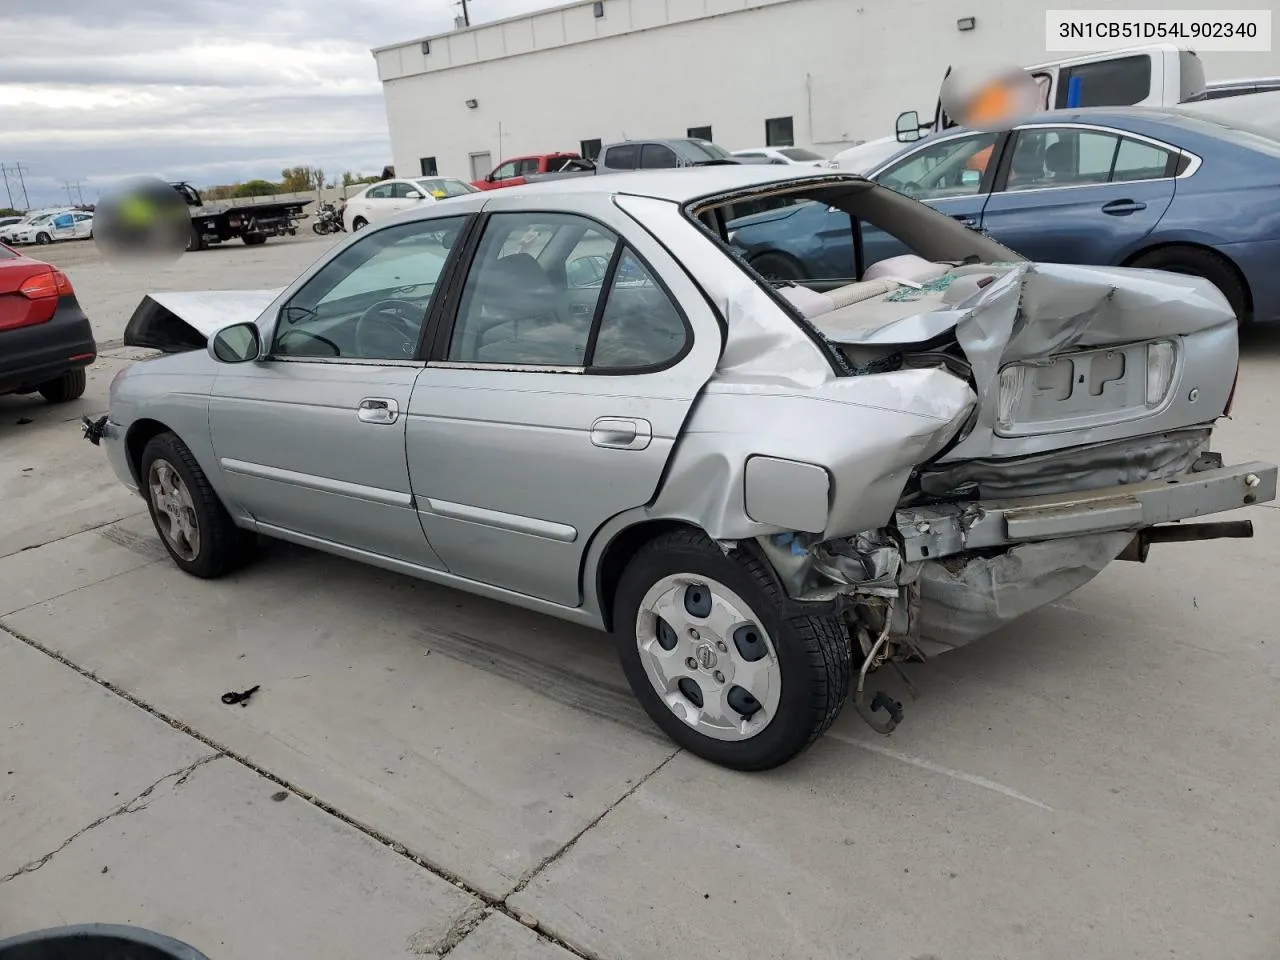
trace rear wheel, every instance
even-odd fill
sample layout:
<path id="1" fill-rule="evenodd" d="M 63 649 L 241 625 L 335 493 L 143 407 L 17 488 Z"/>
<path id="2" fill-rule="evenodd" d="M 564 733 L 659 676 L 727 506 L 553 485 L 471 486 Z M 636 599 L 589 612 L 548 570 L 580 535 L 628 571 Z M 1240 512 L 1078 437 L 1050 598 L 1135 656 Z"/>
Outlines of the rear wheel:
<path id="1" fill-rule="evenodd" d="M 1248 289 L 1230 262 L 1220 255 L 1208 250 L 1186 246 L 1170 246 L 1143 254 L 1129 264 L 1134 268 L 1154 269 L 1200 277 L 1213 283 L 1227 299 L 1242 326 L 1251 320 Z"/>
<path id="2" fill-rule="evenodd" d="M 144 448 L 139 466 L 142 489 L 155 527 L 167 551 L 177 566 L 185 572 L 204 579 L 216 578 L 242 565 L 251 555 L 255 539 L 253 534 L 236 526 L 209 483 L 207 477 L 190 451 L 174 433 L 166 432 L 151 439 Z"/>
<path id="3" fill-rule="evenodd" d="M 82 368 L 66 372 L 56 379 L 39 385 L 38 389 L 42 397 L 50 403 L 63 403 L 75 400 L 82 396 L 85 391 L 87 383 L 86 371 Z"/>
<path id="4" fill-rule="evenodd" d="M 622 666 L 634 693 L 656 724 L 675 742 L 710 761 L 738 770 L 764 770 L 783 764 L 810 746 L 835 721 L 848 695 L 853 666 L 852 645 L 838 616 L 797 614 L 788 608 L 783 591 L 763 559 L 743 552 L 727 555 L 701 532 L 686 529 L 659 537 L 640 550 L 625 570 L 618 589 L 615 634 Z"/>
<path id="5" fill-rule="evenodd" d="M 186 249 L 187 252 L 203 250 L 207 248 L 207 244 L 201 231 L 197 226 L 193 224 L 189 233 Z"/>
<path id="6" fill-rule="evenodd" d="M 771 282 L 798 282 L 806 278 L 804 271 L 800 264 L 788 256 L 778 253 L 764 253 L 751 261 L 751 266 L 767 280 Z"/>
<path id="7" fill-rule="evenodd" d="M 265 234 L 258 233 L 244 234 L 242 238 L 244 245 L 253 246 L 265 244 L 267 238 Z"/>

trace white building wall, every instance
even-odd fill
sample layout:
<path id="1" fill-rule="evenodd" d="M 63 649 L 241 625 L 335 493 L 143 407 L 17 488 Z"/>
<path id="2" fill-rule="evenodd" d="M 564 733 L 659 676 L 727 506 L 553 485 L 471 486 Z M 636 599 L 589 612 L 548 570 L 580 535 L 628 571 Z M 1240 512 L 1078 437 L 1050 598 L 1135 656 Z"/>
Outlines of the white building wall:
<path id="1" fill-rule="evenodd" d="M 590 2 L 572 4 L 525 17 L 483 25 L 430 40 L 430 53 L 423 55 L 421 39 L 374 51 L 385 94 L 394 163 L 399 174 L 417 174 L 421 157 L 436 157 L 440 175 L 470 177 L 470 155 L 486 151 L 495 165 L 510 156 L 578 149 L 581 141 L 685 136 L 687 128 L 710 125 L 716 142 L 732 151 L 765 144 L 765 119 L 792 116 L 796 143 L 829 156 L 853 142 L 891 134 L 897 114 L 912 108 L 931 116 L 946 66 L 992 63 L 1030 64 L 1080 55 L 1045 53 L 1045 9 L 1170 9 L 1166 4 L 1144 0 L 732 0 L 605 0 L 605 18 L 595 19 Z M 1280 73 L 1280 53 L 1207 53 L 1201 53 L 1209 80 Z M 960 17 L 976 17 L 976 30 L 958 31 Z"/>

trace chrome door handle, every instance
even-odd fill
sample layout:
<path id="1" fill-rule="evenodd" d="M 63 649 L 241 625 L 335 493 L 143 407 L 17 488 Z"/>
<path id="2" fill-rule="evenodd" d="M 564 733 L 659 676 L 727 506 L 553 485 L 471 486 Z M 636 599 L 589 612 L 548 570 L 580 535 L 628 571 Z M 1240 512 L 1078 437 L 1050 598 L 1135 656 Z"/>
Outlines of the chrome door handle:
<path id="1" fill-rule="evenodd" d="M 604 417 L 594 421 L 591 432 L 591 442 L 598 447 L 629 450 L 642 450 L 647 448 L 652 438 L 652 426 L 649 421 L 640 419 Z"/>
<path id="2" fill-rule="evenodd" d="M 978 219 L 965 215 L 957 215 L 952 218 L 959 222 L 964 226 L 972 230 L 976 230 L 980 229 L 980 224 Z"/>
<path id="3" fill-rule="evenodd" d="M 365 423 L 385 425 L 395 423 L 398 418 L 398 406 L 395 400 L 383 398 L 366 398 L 360 402 L 358 410 L 358 419 Z"/>

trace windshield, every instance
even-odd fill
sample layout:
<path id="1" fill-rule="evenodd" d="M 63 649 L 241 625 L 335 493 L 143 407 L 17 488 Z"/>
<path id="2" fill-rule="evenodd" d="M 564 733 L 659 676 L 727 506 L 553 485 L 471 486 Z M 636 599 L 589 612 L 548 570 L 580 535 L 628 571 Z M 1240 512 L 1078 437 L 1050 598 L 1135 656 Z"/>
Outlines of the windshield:
<path id="1" fill-rule="evenodd" d="M 777 151 L 788 159 L 799 162 L 820 161 L 826 159 L 818 154 L 802 148 L 789 147 L 787 148 L 781 148 Z"/>
<path id="2" fill-rule="evenodd" d="M 732 159 L 732 155 L 726 150 L 713 143 L 703 140 L 694 139 L 687 142 L 692 150 L 703 153 L 710 159 Z"/>

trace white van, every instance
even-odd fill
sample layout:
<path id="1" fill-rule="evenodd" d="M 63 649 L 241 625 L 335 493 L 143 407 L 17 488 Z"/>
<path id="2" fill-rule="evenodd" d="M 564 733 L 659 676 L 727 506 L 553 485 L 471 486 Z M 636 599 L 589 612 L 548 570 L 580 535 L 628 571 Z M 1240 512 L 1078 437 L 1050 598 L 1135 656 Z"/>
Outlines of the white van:
<path id="1" fill-rule="evenodd" d="M 1194 100 L 1202 96 L 1206 88 L 1204 64 L 1195 52 L 1168 42 L 1093 54 L 1027 67 L 1040 89 L 1042 110 L 1097 106 L 1170 106 Z M 930 132 L 940 132 L 958 125 L 946 114 L 939 96 L 931 124 L 921 124 L 917 111 L 904 112 L 897 118 L 895 133 L 899 143 L 911 142 Z M 953 72 L 949 66 L 943 80 Z"/>

